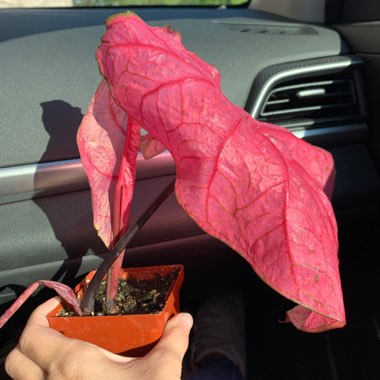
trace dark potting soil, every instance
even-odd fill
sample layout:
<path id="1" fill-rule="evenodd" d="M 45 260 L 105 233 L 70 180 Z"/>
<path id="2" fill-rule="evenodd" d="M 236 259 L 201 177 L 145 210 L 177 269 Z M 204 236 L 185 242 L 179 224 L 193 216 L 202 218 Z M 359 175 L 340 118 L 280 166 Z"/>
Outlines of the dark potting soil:
<path id="1" fill-rule="evenodd" d="M 133 277 L 123 280 L 119 280 L 116 302 L 116 307 L 114 315 L 151 314 L 162 312 L 169 291 L 173 283 L 178 276 L 179 271 L 176 270 L 164 275 L 157 273 L 150 279 L 140 279 Z M 95 297 L 94 314 L 96 316 L 107 315 L 104 310 L 106 281 L 102 281 Z M 71 311 L 63 310 L 59 314 L 59 316 L 71 316 L 75 315 Z"/>

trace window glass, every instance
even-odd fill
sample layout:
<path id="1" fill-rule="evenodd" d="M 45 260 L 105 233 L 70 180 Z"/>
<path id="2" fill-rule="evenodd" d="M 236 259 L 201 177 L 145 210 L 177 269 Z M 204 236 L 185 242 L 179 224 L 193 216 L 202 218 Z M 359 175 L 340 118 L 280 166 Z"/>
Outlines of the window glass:
<path id="1" fill-rule="evenodd" d="M 247 0 L 118 0 L 42 0 L 0 0 L 0 8 L 34 8 L 65 7 L 113 7 L 124 6 L 154 6 L 158 5 L 171 6 L 220 6 L 222 5 L 231 6 L 243 4 Z"/>

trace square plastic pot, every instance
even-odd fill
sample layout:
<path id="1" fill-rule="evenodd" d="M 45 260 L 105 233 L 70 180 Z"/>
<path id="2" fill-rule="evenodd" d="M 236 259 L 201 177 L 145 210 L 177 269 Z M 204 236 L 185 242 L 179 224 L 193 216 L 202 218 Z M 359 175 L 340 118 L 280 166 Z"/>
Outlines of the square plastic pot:
<path id="1" fill-rule="evenodd" d="M 158 274 L 165 276 L 172 271 L 178 271 L 178 276 L 174 281 L 167 295 L 165 304 L 161 312 L 154 314 L 117 315 L 109 316 L 81 316 L 65 317 L 57 316 L 63 305 L 59 305 L 47 315 L 50 327 L 60 332 L 67 337 L 83 340 L 94 344 L 114 353 L 132 356 L 141 356 L 146 354 L 155 345 L 162 335 L 165 326 L 168 319 L 179 312 L 179 291 L 184 279 L 184 270 L 182 265 L 169 265 L 167 266 L 158 266 L 122 269 L 119 278 L 124 279 L 131 277 L 138 279 L 150 279 L 154 277 Z M 91 279 L 96 271 L 92 271 L 73 289 L 80 299 L 83 295 L 85 286 Z"/>

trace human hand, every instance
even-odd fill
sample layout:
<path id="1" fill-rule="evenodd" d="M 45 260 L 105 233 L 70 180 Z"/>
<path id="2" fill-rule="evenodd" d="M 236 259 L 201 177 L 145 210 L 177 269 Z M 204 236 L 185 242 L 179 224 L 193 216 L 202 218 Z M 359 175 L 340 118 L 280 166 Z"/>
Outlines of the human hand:
<path id="1" fill-rule="evenodd" d="M 188 337 L 193 322 L 191 316 L 185 313 L 178 314 L 167 322 L 163 336 L 157 344 L 146 356 L 139 358 L 130 358 L 117 355 L 89 343 L 66 337 L 49 327 L 46 314 L 59 303 L 59 299 L 56 297 L 39 306 L 31 315 L 16 347 L 11 351 L 6 359 L 5 366 L 6 372 L 14 379 L 40 380 L 44 379 L 55 380 L 94 379 L 153 380 L 177 380 L 181 378 L 182 361 L 188 346 Z"/>

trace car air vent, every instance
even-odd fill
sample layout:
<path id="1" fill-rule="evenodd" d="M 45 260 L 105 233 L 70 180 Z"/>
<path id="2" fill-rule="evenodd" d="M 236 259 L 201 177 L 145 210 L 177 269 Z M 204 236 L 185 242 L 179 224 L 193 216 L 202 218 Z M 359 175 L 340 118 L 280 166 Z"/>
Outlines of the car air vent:
<path id="1" fill-rule="evenodd" d="M 252 33 L 259 34 L 278 35 L 316 35 L 318 34 L 316 30 L 308 26 L 297 26 L 279 25 L 257 24 L 253 24 L 245 23 L 247 24 L 233 23 L 221 23 L 219 24 L 233 31 L 243 33 Z"/>
<path id="2" fill-rule="evenodd" d="M 356 94 L 354 81 L 353 77 L 347 76 L 329 76 L 331 77 L 307 78 L 289 83 L 282 83 L 273 88 L 268 94 L 259 114 L 259 119 L 265 121 L 289 127 L 293 126 L 302 126 L 302 124 L 322 124 L 331 122 L 335 123 L 340 120 L 354 119 L 361 116 Z"/>

